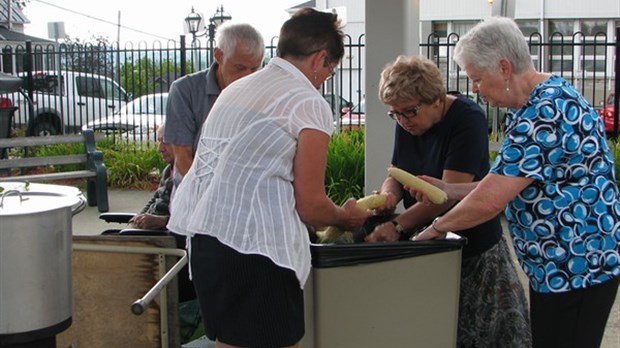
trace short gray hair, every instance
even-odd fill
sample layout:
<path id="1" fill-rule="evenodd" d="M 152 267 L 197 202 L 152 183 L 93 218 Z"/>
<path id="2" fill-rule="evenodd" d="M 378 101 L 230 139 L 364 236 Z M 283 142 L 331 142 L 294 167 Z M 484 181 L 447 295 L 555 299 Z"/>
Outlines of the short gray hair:
<path id="1" fill-rule="evenodd" d="M 255 28 L 248 24 L 242 23 L 232 23 L 228 22 L 217 28 L 216 37 L 217 47 L 221 49 L 225 56 L 233 54 L 237 45 L 243 41 L 247 46 L 249 53 L 254 53 L 254 57 L 264 57 L 265 49 L 264 41 L 262 36 Z"/>
<path id="2" fill-rule="evenodd" d="M 521 73 L 530 68 L 534 68 L 527 43 L 523 34 L 516 23 L 512 19 L 504 17 L 491 17 L 480 22 L 459 39 L 455 47 L 454 56 L 454 61 L 463 69 L 470 65 L 482 70 L 495 72 L 498 67 L 499 62 L 502 58 L 506 58 L 511 62 L 515 73 Z"/>

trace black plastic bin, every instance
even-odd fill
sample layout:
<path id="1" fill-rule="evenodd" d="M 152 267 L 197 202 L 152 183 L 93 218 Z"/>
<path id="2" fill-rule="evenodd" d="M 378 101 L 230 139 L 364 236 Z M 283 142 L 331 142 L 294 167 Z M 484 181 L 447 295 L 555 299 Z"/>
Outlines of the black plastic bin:
<path id="1" fill-rule="evenodd" d="M 306 319 L 306 333 L 302 342 L 304 347 L 338 348 L 389 347 L 455 347 L 456 341 L 461 259 L 462 248 L 465 242 L 462 238 L 436 241 L 342 244 L 311 244 L 313 270 L 304 288 Z"/>

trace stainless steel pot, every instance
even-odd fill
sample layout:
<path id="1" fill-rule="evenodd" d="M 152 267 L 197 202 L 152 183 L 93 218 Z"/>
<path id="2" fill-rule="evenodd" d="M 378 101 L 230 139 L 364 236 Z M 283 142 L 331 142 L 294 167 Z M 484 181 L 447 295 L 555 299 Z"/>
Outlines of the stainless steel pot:
<path id="1" fill-rule="evenodd" d="M 68 195 L 57 192 L 30 191 L 10 189 L 0 193 L 0 344 L 24 339 L 33 340 L 54 335 L 71 326 L 72 308 L 72 288 L 71 267 L 72 245 L 72 213 L 84 207 L 84 196 L 72 194 Z"/>

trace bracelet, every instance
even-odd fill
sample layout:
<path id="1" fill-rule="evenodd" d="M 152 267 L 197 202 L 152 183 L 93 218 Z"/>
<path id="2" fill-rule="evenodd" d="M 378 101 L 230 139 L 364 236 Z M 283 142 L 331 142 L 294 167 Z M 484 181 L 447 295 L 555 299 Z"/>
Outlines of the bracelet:
<path id="1" fill-rule="evenodd" d="M 402 234 L 404 231 L 405 230 L 402 225 L 401 225 L 395 220 L 391 220 L 391 222 L 394 226 L 396 230 L 399 234 Z"/>
<path id="2" fill-rule="evenodd" d="M 442 231 L 435 227 L 436 222 L 439 220 L 439 217 L 437 217 L 432 221 L 431 226 L 431 228 L 435 230 L 437 232 L 441 234 L 446 234 L 449 232 L 446 232 Z"/>

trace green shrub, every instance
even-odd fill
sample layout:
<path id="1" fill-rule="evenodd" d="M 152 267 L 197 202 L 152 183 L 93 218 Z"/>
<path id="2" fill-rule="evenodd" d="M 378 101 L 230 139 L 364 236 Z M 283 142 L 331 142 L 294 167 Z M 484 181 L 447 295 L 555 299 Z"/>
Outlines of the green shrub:
<path id="1" fill-rule="evenodd" d="M 613 155 L 615 174 L 616 181 L 620 186 L 620 176 L 619 178 L 620 172 L 620 142 L 616 139 L 609 139 L 608 141 L 608 145 Z"/>
<path id="2" fill-rule="evenodd" d="M 84 144 L 80 143 L 75 143 L 71 144 L 63 144 L 43 146 L 29 148 L 27 155 L 29 157 L 40 157 L 57 156 L 77 154 L 83 154 L 85 150 L 84 148 Z M 51 171 L 70 171 L 81 170 L 82 166 L 79 164 L 68 164 L 64 165 L 58 165 L 50 168 Z"/>
<path id="3" fill-rule="evenodd" d="M 325 185 L 327 194 L 336 204 L 340 205 L 348 199 L 352 197 L 357 198 L 363 197 L 364 193 L 365 148 L 364 145 L 364 130 L 353 130 L 334 134 L 329 145 L 328 150 L 327 167 L 325 177 Z"/>
<path id="4" fill-rule="evenodd" d="M 121 188 L 146 189 L 151 188 L 153 183 L 158 183 L 161 172 L 166 165 L 158 151 L 156 146 L 145 146 L 137 143 L 116 141 L 112 138 L 107 138 L 97 143 L 97 149 L 103 153 L 103 158 L 108 174 L 108 186 L 112 188 Z M 84 154 L 84 145 L 80 143 L 74 144 L 64 144 L 45 146 L 33 148 L 32 152 L 26 154 L 30 157 L 39 156 L 53 156 L 75 154 Z M 69 165 L 60 165 L 49 168 L 50 171 L 59 171 L 57 172 L 80 170 L 81 168 L 79 164 L 71 164 Z"/>
<path id="5" fill-rule="evenodd" d="M 110 187 L 144 189 L 149 188 L 153 182 L 159 181 L 159 175 L 166 165 L 158 151 L 156 146 L 143 146 L 137 143 L 127 142 L 113 142 L 112 140 L 98 141 L 97 148 L 103 152 L 103 157 L 108 173 L 108 184 Z"/>

